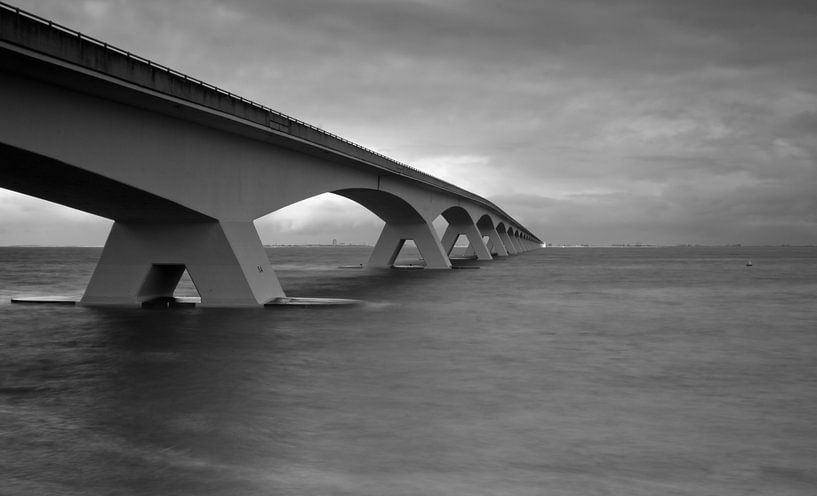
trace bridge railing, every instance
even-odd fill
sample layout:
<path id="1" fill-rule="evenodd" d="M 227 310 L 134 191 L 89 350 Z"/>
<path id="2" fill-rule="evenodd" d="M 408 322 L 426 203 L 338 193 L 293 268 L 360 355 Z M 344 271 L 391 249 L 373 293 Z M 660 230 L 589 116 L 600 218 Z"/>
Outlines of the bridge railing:
<path id="1" fill-rule="evenodd" d="M 120 71 L 128 74 L 113 74 L 112 63 L 105 64 L 108 70 L 89 61 L 89 56 L 71 59 L 62 54 L 55 54 L 45 48 L 46 42 L 38 51 L 80 64 L 94 70 L 165 93 L 184 98 L 181 93 L 191 94 L 195 92 L 189 88 L 173 92 L 164 91 L 144 82 L 134 81 L 125 76 L 133 73 L 133 64 L 141 64 L 150 70 L 164 73 L 168 76 L 209 91 L 244 105 L 256 112 L 231 112 L 223 105 L 207 104 L 205 95 L 199 95 L 200 98 L 185 98 L 191 101 L 259 124 L 263 124 L 271 129 L 321 145 L 338 152 L 348 153 L 358 160 L 365 160 L 378 167 L 467 198 L 511 220 L 510 216 L 490 201 L 477 195 L 383 154 L 313 125 L 231 92 L 153 61 L 37 15 L 0 1 L 0 13 L 13 13 L 17 19 L 24 19 L 57 32 L 79 43 L 81 53 L 84 43 L 100 48 L 108 54 L 113 53 L 125 58 L 131 71 Z M 5 19 L 0 25 L 0 39 L 16 42 L 4 35 L 2 27 L 8 27 L 11 32 L 14 19 Z M 174 87 L 171 80 L 166 86 Z M 254 119 L 248 114 L 255 114 Z"/>

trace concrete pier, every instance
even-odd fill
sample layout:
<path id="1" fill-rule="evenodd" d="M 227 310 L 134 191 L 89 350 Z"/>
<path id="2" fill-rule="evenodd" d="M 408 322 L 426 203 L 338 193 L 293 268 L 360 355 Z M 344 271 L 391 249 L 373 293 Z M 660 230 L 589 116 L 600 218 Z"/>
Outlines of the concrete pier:
<path id="1" fill-rule="evenodd" d="M 164 297 L 171 297 L 186 268 L 200 296 L 202 306 L 258 306 L 276 298 L 285 296 L 252 223 L 125 224 L 117 222 L 113 226 L 100 259 L 81 301 L 83 305 L 136 304 Z"/>

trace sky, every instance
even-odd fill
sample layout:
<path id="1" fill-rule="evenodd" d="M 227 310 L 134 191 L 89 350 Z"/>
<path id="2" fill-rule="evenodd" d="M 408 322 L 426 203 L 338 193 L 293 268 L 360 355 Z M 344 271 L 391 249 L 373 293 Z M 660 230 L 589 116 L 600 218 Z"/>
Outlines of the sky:
<path id="1" fill-rule="evenodd" d="M 17 6 L 313 124 L 490 199 L 545 241 L 556 244 L 817 244 L 817 3 L 813 0 L 565 0 L 300 0 L 296 1 L 140 0 L 11 0 Z M 293 205 L 255 221 L 264 243 L 374 243 L 383 222 L 350 200 L 327 194 Z M 111 221 L 0 189 L 0 244 L 103 245 Z"/>

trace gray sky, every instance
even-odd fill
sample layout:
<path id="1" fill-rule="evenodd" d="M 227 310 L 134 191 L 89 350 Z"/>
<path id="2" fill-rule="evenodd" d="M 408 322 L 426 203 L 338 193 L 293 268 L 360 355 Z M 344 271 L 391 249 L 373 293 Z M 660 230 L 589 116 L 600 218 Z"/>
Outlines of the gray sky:
<path id="1" fill-rule="evenodd" d="M 817 244 L 817 1 L 618 0 L 614 1 L 327 0 L 269 1 L 161 0 L 16 0 L 16 5 L 319 126 L 489 198 L 549 243 L 606 243 Z M 265 243 L 374 241 L 382 223 L 365 209 L 344 199 L 325 194 L 256 221 Z M 0 244 L 102 244 L 111 222 L 0 189 Z"/>

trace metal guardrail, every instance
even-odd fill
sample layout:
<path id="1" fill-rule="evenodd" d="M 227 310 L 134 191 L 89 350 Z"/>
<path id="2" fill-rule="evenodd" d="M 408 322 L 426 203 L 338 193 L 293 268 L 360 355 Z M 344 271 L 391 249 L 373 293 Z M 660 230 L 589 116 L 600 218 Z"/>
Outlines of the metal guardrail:
<path id="1" fill-rule="evenodd" d="M 0 9 L 12 12 L 18 15 L 60 31 L 68 35 L 124 56 L 130 60 L 136 61 L 158 70 L 238 101 L 253 108 L 259 109 L 283 120 L 301 126 L 348 145 L 356 149 L 373 155 L 401 168 L 407 169 L 411 174 L 386 168 L 386 170 L 438 187 L 449 192 L 458 194 L 490 208 L 510 220 L 514 219 L 490 201 L 450 183 L 428 174 L 407 164 L 401 162 L 335 134 L 281 112 L 228 91 L 206 82 L 112 45 L 108 43 L 19 8 L 0 1 Z M 325 144 L 320 144 L 336 151 L 343 152 Z M 521 230 L 535 236 L 522 226 Z M 288 134 L 295 135 L 286 131 L 280 131 Z M 299 137 L 313 142 L 307 138 Z"/>

